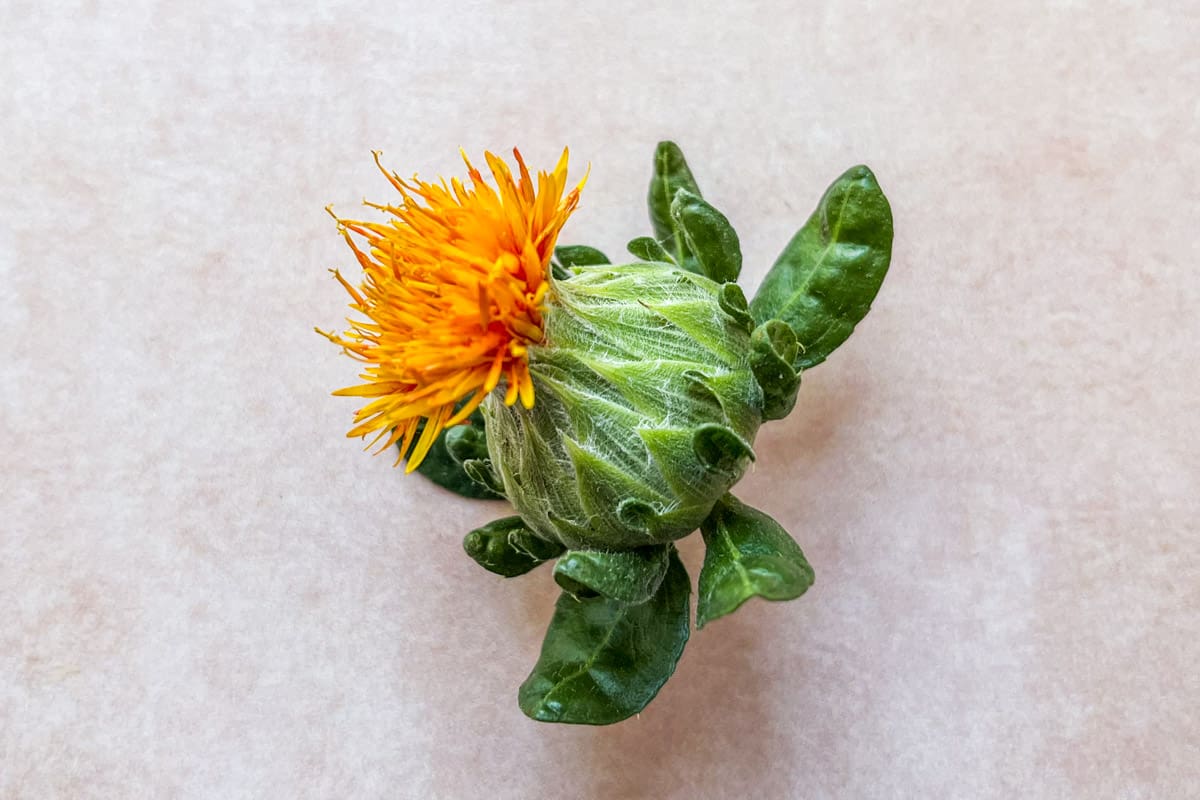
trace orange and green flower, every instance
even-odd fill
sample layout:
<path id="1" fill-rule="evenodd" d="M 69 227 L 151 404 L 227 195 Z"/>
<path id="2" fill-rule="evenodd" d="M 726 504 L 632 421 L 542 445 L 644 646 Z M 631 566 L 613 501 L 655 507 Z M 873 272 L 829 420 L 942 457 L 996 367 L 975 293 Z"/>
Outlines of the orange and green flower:
<path id="1" fill-rule="evenodd" d="M 855 166 L 837 179 L 767 273 L 752 301 L 737 284 L 743 261 L 739 239 L 729 219 L 704 198 L 678 145 L 660 142 L 646 198 L 652 234 L 628 242 L 634 260 L 614 264 L 595 247 L 555 245 L 562 227 L 579 202 L 583 182 L 568 191 L 566 151 L 553 170 L 532 176 L 517 150 L 515 171 L 488 152 L 489 182 L 465 157 L 468 180 L 407 181 L 379 166 L 400 197 L 391 204 L 366 203 L 388 216 L 377 222 L 335 219 L 364 273 L 360 284 L 335 273 L 357 313 L 344 333 L 322 333 L 364 365 L 359 384 L 334 393 L 365 398 L 349 436 L 373 436 L 436 484 L 467 497 L 504 497 L 514 513 L 469 532 L 462 543 L 467 555 L 492 573 L 514 578 L 553 560 L 553 578 L 562 590 L 538 660 L 518 692 L 518 706 L 533 720 L 606 725 L 639 714 L 673 672 L 691 632 L 691 582 L 674 543 L 700 528 L 706 550 L 698 581 L 696 628 L 730 614 L 754 597 L 777 601 L 799 598 L 813 583 L 814 574 L 801 549 L 777 522 L 730 493 L 754 459 L 753 443 L 763 422 L 785 418 L 796 402 L 801 371 L 817 366 L 848 337 L 867 312 L 889 266 L 892 237 L 891 209 L 869 168 Z"/>
<path id="2" fill-rule="evenodd" d="M 365 203 L 390 217 L 379 222 L 334 218 L 364 272 L 358 289 L 335 270 L 333 274 L 351 296 L 351 308 L 366 319 L 348 319 L 349 328 L 341 334 L 317 330 L 365 365 L 360 384 L 336 391 L 336 395 L 370 398 L 357 413 L 348 437 L 374 436 L 382 451 L 399 442 L 400 459 L 408 458 L 407 471 L 417 468 L 443 429 L 463 422 L 504 379 L 506 404 L 534 405 L 534 385 L 529 373 L 528 348 L 543 339 L 543 306 L 549 286 L 549 265 L 560 230 L 577 205 L 586 178 L 567 192 L 568 150 L 564 150 L 553 171 L 532 175 L 516 148 L 517 176 L 502 159 L 489 152 L 484 156 L 495 184 L 494 189 L 464 155 L 469 183 L 454 178 L 433 183 L 404 179 L 375 162 L 400 196 L 396 203 Z"/>

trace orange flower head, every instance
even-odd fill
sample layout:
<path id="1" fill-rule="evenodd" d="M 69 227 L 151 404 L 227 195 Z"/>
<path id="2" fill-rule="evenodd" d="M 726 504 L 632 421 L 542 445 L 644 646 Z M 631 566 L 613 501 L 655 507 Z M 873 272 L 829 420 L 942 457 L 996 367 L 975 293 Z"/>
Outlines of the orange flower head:
<path id="1" fill-rule="evenodd" d="M 577 205 L 585 180 L 565 194 L 568 156 L 566 149 L 552 172 L 538 172 L 535 183 L 518 150 L 513 149 L 519 176 L 491 152 L 484 154 L 496 186 L 490 186 L 463 153 L 470 185 L 455 178 L 434 184 L 414 179 L 407 181 L 376 163 L 400 196 L 398 204 L 364 203 L 391 216 L 381 223 L 334 218 L 365 274 L 358 290 L 335 269 L 333 274 L 351 296 L 350 307 L 367 319 L 351 320 L 345 333 L 318 331 L 365 365 L 361 384 L 339 390 L 333 394 L 371 398 L 357 413 L 349 438 L 375 433 L 380 453 L 400 441 L 400 460 L 408 458 L 407 472 L 417 468 L 443 428 L 462 423 L 503 379 L 506 383 L 505 403 L 532 407 L 535 394 L 528 367 L 528 347 L 543 339 L 543 303 L 550 285 L 548 266 L 561 227 Z"/>

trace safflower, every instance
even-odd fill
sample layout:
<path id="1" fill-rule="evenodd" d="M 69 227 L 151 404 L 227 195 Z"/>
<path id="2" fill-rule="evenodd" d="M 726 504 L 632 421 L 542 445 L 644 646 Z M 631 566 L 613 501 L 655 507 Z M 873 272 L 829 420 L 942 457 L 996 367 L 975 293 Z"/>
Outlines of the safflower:
<path id="1" fill-rule="evenodd" d="M 699 578 L 697 627 L 730 613 L 750 598 L 793 600 L 812 586 L 813 572 L 799 547 L 774 520 L 728 493 L 754 458 L 753 444 L 761 423 L 787 416 L 795 404 L 802 371 L 822 363 L 867 313 L 887 271 L 892 241 L 891 210 L 870 169 L 853 167 L 829 187 L 811 218 L 787 245 L 750 303 L 736 283 L 743 262 L 738 238 L 727 218 L 704 199 L 678 146 L 664 141 L 657 149 L 648 198 L 653 236 L 630 241 L 631 262 L 615 265 L 594 248 L 556 246 L 560 231 L 578 204 L 584 181 L 567 191 L 567 151 L 553 170 L 532 176 L 515 148 L 516 173 L 489 152 L 485 157 L 495 188 L 464 158 L 469 182 L 405 180 L 379 166 L 400 197 L 396 204 L 366 204 L 388 216 L 381 222 L 338 219 L 339 227 L 364 273 L 358 289 L 335 271 L 359 316 L 343 334 L 320 332 L 364 365 L 360 383 L 334 393 L 367 399 L 348 435 L 373 436 L 381 451 L 398 444 L 399 459 L 466 496 L 481 496 L 480 487 L 507 499 L 517 513 L 468 533 L 463 548 L 482 567 L 509 578 L 555 559 L 554 578 L 563 590 L 538 661 L 517 695 L 521 710 L 536 720 L 592 724 L 613 723 L 643 710 L 672 673 L 690 634 L 690 581 L 672 543 L 700 528 L 707 552 Z"/>
<path id="2" fill-rule="evenodd" d="M 534 405 L 534 387 L 528 369 L 528 348 L 543 338 L 542 304 L 549 287 L 548 268 L 561 227 L 577 205 L 584 182 L 565 193 L 568 158 L 566 149 L 552 172 L 538 172 L 536 185 L 518 150 L 512 151 L 520 172 L 516 179 L 506 164 L 490 152 L 484 155 L 497 187 L 493 189 L 463 153 L 470 183 L 407 181 L 384 168 L 375 152 L 376 164 L 400 195 L 399 204 L 365 203 L 392 217 L 382 223 L 335 218 L 365 277 L 357 290 L 336 269 L 333 274 L 353 299 L 351 309 L 365 316 L 341 335 L 317 330 L 364 364 L 363 383 L 336 391 L 336 395 L 373 398 L 357 413 L 348 437 L 375 435 L 382 451 L 400 442 L 399 460 L 408 459 L 408 472 L 418 467 L 442 429 L 462 423 L 505 377 L 505 404 Z M 352 234 L 362 237 L 366 247 L 360 247 Z M 423 420 L 421 438 L 414 435 Z"/>

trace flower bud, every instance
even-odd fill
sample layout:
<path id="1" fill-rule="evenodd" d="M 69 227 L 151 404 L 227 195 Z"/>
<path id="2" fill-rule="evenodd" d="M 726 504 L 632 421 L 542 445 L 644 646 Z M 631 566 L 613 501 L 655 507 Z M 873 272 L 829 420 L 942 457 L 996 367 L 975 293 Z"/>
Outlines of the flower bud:
<path id="1" fill-rule="evenodd" d="M 489 456 L 507 497 L 533 533 L 572 548 L 617 550 L 672 541 L 692 533 L 753 460 L 752 442 L 762 420 L 763 394 L 751 368 L 751 320 L 744 296 L 735 284 L 721 285 L 705 277 L 663 264 L 584 266 L 568 279 L 554 281 L 546 300 L 544 341 L 529 348 L 529 369 L 538 399 L 532 408 L 504 404 L 495 392 L 484 404 Z"/>

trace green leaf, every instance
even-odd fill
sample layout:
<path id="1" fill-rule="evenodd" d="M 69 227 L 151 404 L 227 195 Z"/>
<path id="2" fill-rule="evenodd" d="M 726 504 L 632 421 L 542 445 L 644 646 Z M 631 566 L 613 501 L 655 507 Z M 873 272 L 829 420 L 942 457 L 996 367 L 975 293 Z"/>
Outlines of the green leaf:
<path id="1" fill-rule="evenodd" d="M 783 250 L 750 305 L 757 321 L 781 319 L 794 329 L 802 349 L 794 364 L 800 370 L 819 364 L 846 339 L 869 310 L 887 272 L 891 254 L 893 227 L 891 208 L 869 168 L 856 165 L 841 176 L 828 188 L 810 219 Z"/>
<path id="2" fill-rule="evenodd" d="M 467 534 L 463 542 L 464 549 L 470 557 L 487 570 L 506 577 L 514 577 L 525 573 L 562 553 L 564 549 L 561 544 L 543 539 L 532 533 L 518 515 L 496 520 Z"/>
<path id="3" fill-rule="evenodd" d="M 679 189 L 675 194 L 670 207 L 670 214 L 688 249 L 698 265 L 700 273 L 719 283 L 727 283 L 737 280 L 742 264 L 742 256 L 739 239 L 735 230 L 723 214 L 697 195 L 685 189 Z"/>
<path id="4" fill-rule="evenodd" d="M 620 551 L 569 550 L 559 558 L 554 569 L 554 578 L 561 588 L 578 598 L 602 596 L 628 604 L 640 604 L 650 599 L 661 584 L 668 567 L 668 546 L 661 545 Z"/>
<path id="5" fill-rule="evenodd" d="M 763 390 L 763 419 L 768 420 L 781 419 L 787 416 L 794 407 L 801 379 L 793 364 L 798 354 L 799 348 L 795 333 L 790 326 L 779 320 L 770 320 L 753 331 L 751 338 L 751 348 L 750 365 L 756 381 Z"/>
<path id="6" fill-rule="evenodd" d="M 653 597 L 643 604 L 629 605 L 604 597 L 578 600 L 565 592 L 560 596 L 537 663 L 518 692 L 520 710 L 537 721 L 600 725 L 618 722 L 640 712 L 654 697 L 673 672 L 689 636 L 689 578 L 672 545 L 666 575 Z"/>
<path id="7" fill-rule="evenodd" d="M 565 245 L 556 247 L 554 251 L 554 257 L 563 267 L 570 268 L 578 266 L 603 265 L 612 263 L 607 256 L 596 248 L 582 245 Z"/>
<path id="8" fill-rule="evenodd" d="M 781 526 L 766 514 L 743 504 L 731 495 L 726 494 L 703 523 L 701 529 L 707 552 L 699 578 L 697 628 L 734 611 L 750 598 L 756 596 L 775 601 L 791 600 L 801 596 L 814 582 L 814 573 L 799 547 Z"/>
<path id="9" fill-rule="evenodd" d="M 462 496 L 474 499 L 496 499 L 504 496 L 473 479 L 465 470 L 463 464 L 466 458 L 457 458 L 455 454 L 480 453 L 486 458 L 486 430 L 482 414 L 477 410 L 467 420 L 468 424 L 446 429 L 438 437 L 416 471 L 438 485 Z M 456 452 L 452 453 L 448 447 L 450 443 L 454 443 Z M 418 428 L 415 436 L 419 438 L 424 422 Z"/>
<path id="10" fill-rule="evenodd" d="M 444 443 L 447 451 L 453 459 L 461 464 L 468 460 L 488 458 L 487 440 L 482 417 L 479 417 L 479 424 L 458 425 L 444 431 Z"/>
<path id="11" fill-rule="evenodd" d="M 627 245 L 627 250 L 641 261 L 674 264 L 674 257 L 668 253 L 658 241 L 651 237 L 639 237 L 630 241 Z"/>
<path id="12" fill-rule="evenodd" d="M 654 158 L 654 169 L 648 193 L 648 203 L 650 219 L 656 240 L 664 246 L 677 264 L 693 269 L 695 263 L 690 259 L 691 253 L 671 213 L 671 205 L 678 190 L 685 189 L 697 197 L 701 194 L 690 169 L 678 145 L 670 141 L 661 141 L 657 146 Z"/>

